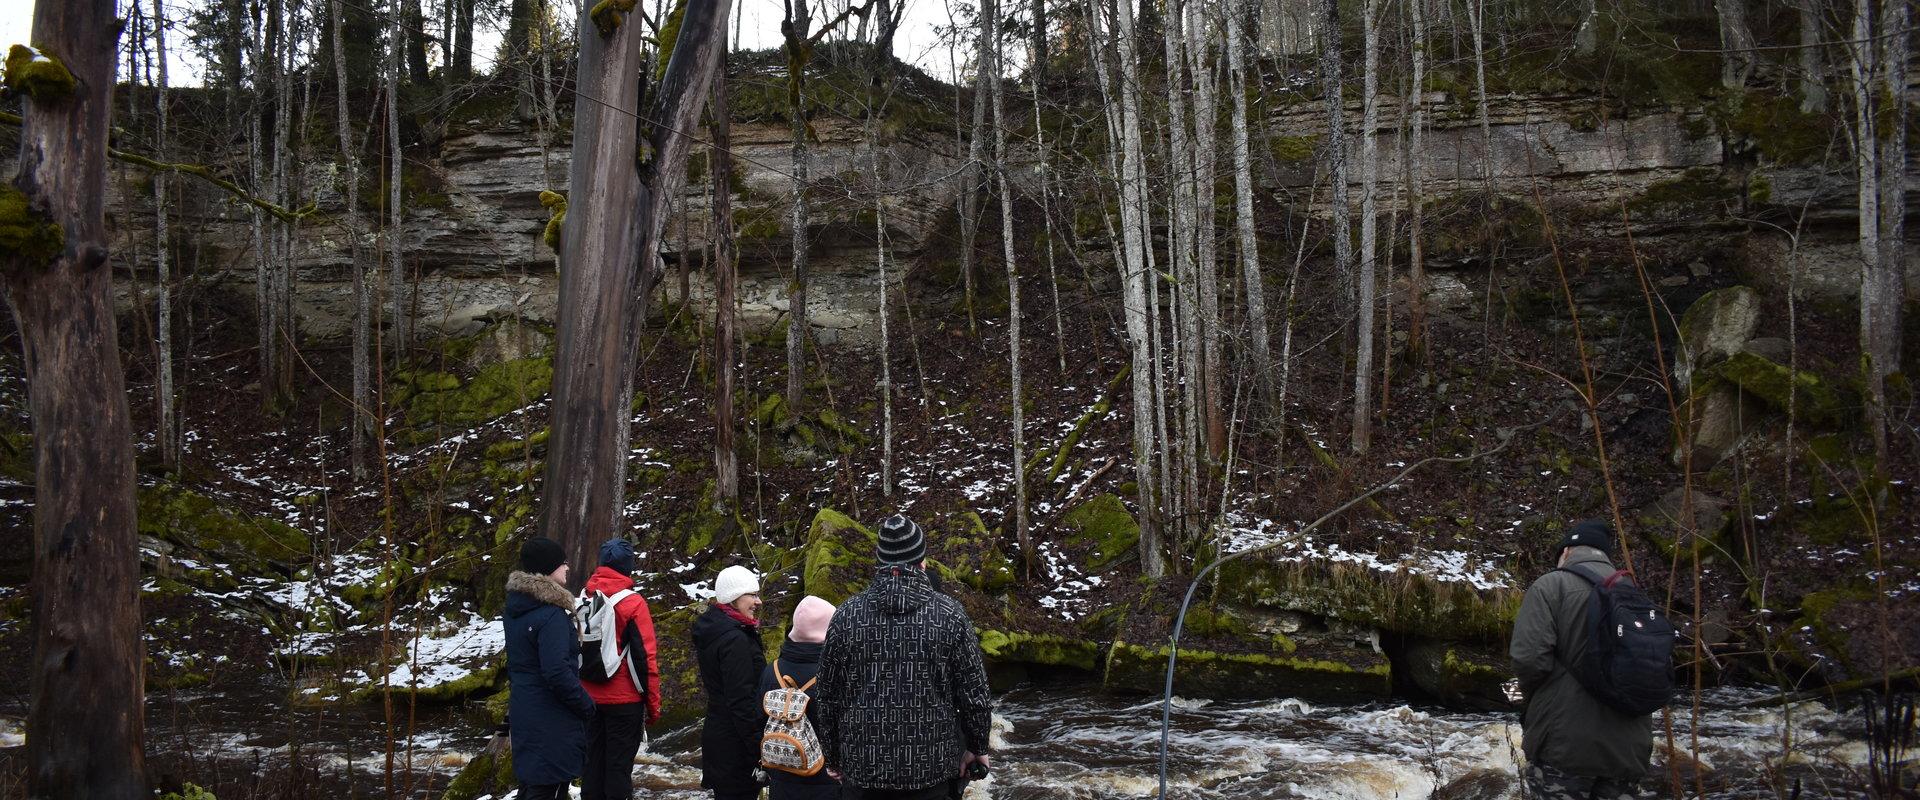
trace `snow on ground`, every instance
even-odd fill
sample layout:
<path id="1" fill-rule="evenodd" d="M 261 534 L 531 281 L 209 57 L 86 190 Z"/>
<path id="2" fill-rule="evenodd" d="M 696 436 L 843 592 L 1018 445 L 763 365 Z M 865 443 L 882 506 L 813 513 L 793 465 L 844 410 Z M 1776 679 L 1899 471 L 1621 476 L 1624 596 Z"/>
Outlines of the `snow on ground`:
<path id="1" fill-rule="evenodd" d="M 354 685 L 380 685 L 383 677 L 389 685 L 427 689 L 451 683 L 470 675 L 504 650 L 504 629 L 499 620 L 469 612 L 464 621 L 443 624 L 395 646 L 400 663 L 383 676 L 357 671 L 346 676 L 346 683 Z"/>
<path id="2" fill-rule="evenodd" d="M 1515 588 L 1513 577 L 1495 562 L 1479 555 L 1457 550 L 1421 550 L 1395 558 L 1344 549 L 1336 543 L 1318 541 L 1311 535 L 1295 541 L 1287 541 L 1301 527 L 1298 522 L 1290 526 L 1271 519 L 1249 520 L 1237 512 L 1227 514 L 1228 529 L 1223 546 L 1224 553 L 1237 553 L 1264 546 L 1275 546 L 1264 558 L 1286 564 L 1314 561 L 1350 564 L 1383 573 L 1405 573 L 1444 582 L 1466 583 L 1478 590 Z"/>

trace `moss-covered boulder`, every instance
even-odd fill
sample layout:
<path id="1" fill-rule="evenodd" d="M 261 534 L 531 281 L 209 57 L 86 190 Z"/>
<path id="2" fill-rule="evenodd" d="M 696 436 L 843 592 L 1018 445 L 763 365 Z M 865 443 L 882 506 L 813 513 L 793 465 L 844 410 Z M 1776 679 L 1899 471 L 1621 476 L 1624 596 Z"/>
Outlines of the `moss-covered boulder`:
<path id="1" fill-rule="evenodd" d="M 1760 323 L 1760 299 L 1756 290 L 1743 286 L 1733 286 L 1704 294 L 1685 310 L 1679 325 L 1675 370 L 1675 378 L 1682 387 L 1690 386 L 1694 372 L 1722 361 L 1740 351 L 1745 343 L 1752 338 Z"/>
<path id="2" fill-rule="evenodd" d="M 1496 645 L 1424 640 L 1414 640 L 1405 651 L 1405 676 L 1412 685 L 1450 706 L 1486 710 L 1504 709 L 1510 705 L 1502 687 L 1512 676 L 1507 657 Z"/>
<path id="3" fill-rule="evenodd" d="M 1513 588 L 1480 589 L 1465 581 L 1445 580 L 1404 570 L 1390 572 L 1358 564 L 1324 558 L 1292 559 L 1269 555 L 1245 557 L 1224 565 L 1217 572 L 1216 585 L 1238 603 L 1264 610 L 1288 610 L 1363 627 L 1440 639 L 1495 641 L 1504 638 L 1518 609 L 1521 591 Z"/>
<path id="4" fill-rule="evenodd" d="M 184 566 L 184 576 L 196 584 L 216 589 L 235 587 L 235 575 L 263 576 L 276 573 L 287 574 L 311 553 L 311 542 L 303 532 L 279 521 L 227 508 L 207 496 L 175 484 L 162 484 L 140 488 L 137 498 L 137 532 L 178 548 L 172 561 Z"/>
<path id="5" fill-rule="evenodd" d="M 873 531 L 833 509 L 823 508 L 817 512 L 808 532 L 805 549 L 802 585 L 804 593 L 817 596 L 837 605 L 842 603 L 865 587 L 873 574 L 877 538 Z"/>
<path id="6" fill-rule="evenodd" d="M 976 512 L 969 511 L 960 515 L 956 521 L 960 527 L 957 532 L 942 531 L 931 536 L 929 543 L 929 569 L 943 582 L 964 586 L 982 595 L 1000 595 L 1013 586 L 1017 577 L 1014 564 L 1000 549 L 999 543 Z"/>
<path id="7" fill-rule="evenodd" d="M 474 800 L 486 796 L 498 797 L 519 786 L 512 769 L 511 739 L 503 735 L 494 735 L 480 752 L 462 768 L 448 784 L 441 796 L 441 800 Z"/>
<path id="8" fill-rule="evenodd" d="M 1062 515 L 1060 524 L 1068 533 L 1068 544 L 1088 548 L 1086 567 L 1089 572 L 1104 570 L 1125 557 L 1136 553 L 1140 536 L 1140 529 L 1136 520 L 1120 498 L 1111 494 L 1100 494 L 1091 498 Z"/>
<path id="9" fill-rule="evenodd" d="M 484 366 L 470 380 L 462 381 L 449 373 L 408 371 L 397 373 L 389 390 L 390 403 L 406 408 L 409 422 L 415 426 L 431 424 L 466 426 L 490 420 L 536 401 L 550 389 L 553 375 L 552 359 L 546 355 L 501 361 Z"/>
<path id="10" fill-rule="evenodd" d="M 1176 663 L 1174 694 L 1185 697 L 1230 698 L 1263 698 L 1291 696 L 1338 701 L 1378 699 L 1389 695 L 1392 689 L 1392 670 L 1385 657 L 1372 651 L 1347 648 L 1296 652 L 1266 651 L 1227 652 L 1182 646 Z M 1104 683 L 1111 690 L 1156 693 L 1163 690 L 1169 647 L 1116 641 L 1108 653 Z"/>
<path id="11" fill-rule="evenodd" d="M 1791 411 L 1794 421 L 1819 425 L 1836 425 L 1845 422 L 1849 402 L 1842 392 L 1814 373 L 1781 365 L 1756 352 L 1742 350 L 1729 355 L 1723 360 L 1696 373 L 1700 377 L 1723 381 L 1764 402 L 1768 407 L 1783 412 Z"/>

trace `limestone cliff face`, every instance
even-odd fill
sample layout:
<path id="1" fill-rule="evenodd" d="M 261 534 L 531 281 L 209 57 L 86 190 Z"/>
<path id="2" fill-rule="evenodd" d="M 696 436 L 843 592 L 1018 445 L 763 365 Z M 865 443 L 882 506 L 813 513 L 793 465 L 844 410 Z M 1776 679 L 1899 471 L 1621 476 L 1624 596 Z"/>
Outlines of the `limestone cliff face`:
<path id="1" fill-rule="evenodd" d="M 1584 263 L 1583 247 L 1633 235 L 1637 244 L 1718 242 L 1739 249 L 1750 283 L 1784 286 L 1788 281 L 1788 237 L 1778 228 L 1748 222 L 1808 213 L 1796 259 L 1798 286 L 1834 303 L 1850 303 L 1858 285 L 1851 172 L 1787 154 L 1779 139 L 1800 134 L 1730 121 L 1725 109 L 1668 107 L 1617 118 L 1596 112 L 1596 99 L 1577 95 L 1496 95 L 1489 104 L 1490 148 L 1470 97 L 1434 91 L 1426 97 L 1431 123 L 1420 162 L 1434 291 L 1440 302 L 1462 282 L 1446 271 L 1475 265 L 1479 249 L 1471 237 L 1541 238 L 1538 207 L 1551 211 L 1559 243 Z M 457 121 L 434 149 L 409 151 L 405 168 L 405 266 L 419 276 L 418 313 L 422 335 L 471 332 L 487 319 L 516 315 L 541 323 L 554 320 L 558 259 L 540 238 L 548 219 L 539 191 L 566 191 L 570 143 L 559 138 L 542 147 L 540 130 L 526 122 Z M 864 341 L 877 305 L 874 161 L 888 177 L 881 203 L 891 253 L 902 265 L 931 248 L 948 247 L 966 144 L 922 126 L 898 132 L 875 154 L 858 122 L 822 118 L 811 146 L 811 317 L 821 340 Z M 736 124 L 734 198 L 745 318 L 769 320 L 785 311 L 790 245 L 791 145 L 786 124 Z M 295 250 L 297 314 L 307 337 L 326 340 L 344 335 L 350 320 L 350 252 L 339 173 L 328 152 L 307 155 L 303 178 L 316 194 L 320 212 L 301 224 Z M 252 246 L 246 209 L 201 183 L 187 182 L 174 228 L 202 274 L 218 273 L 235 292 L 251 294 Z M 1256 177 L 1263 192 L 1281 204 L 1307 203 L 1324 216 L 1326 192 L 1313 190 L 1324 122 L 1318 103 L 1297 103 L 1274 112 L 1262 126 Z M 705 266 L 710 210 L 704 154 L 695 153 L 690 184 L 664 236 L 664 297 L 679 297 L 678 264 L 685 253 L 691 266 L 690 297 L 710 298 Z M 120 258 L 130 262 L 136 244 L 150 250 L 151 198 L 145 176 L 133 171 L 113 183 Z M 1406 207 L 1394 186 L 1405 172 L 1400 98 L 1383 98 L 1379 150 L 1383 215 Z M 1477 199 L 1489 172 L 1495 191 L 1509 199 L 1504 226 L 1487 226 Z M 383 183 L 372 164 L 362 178 L 363 216 L 369 222 Z M 375 230 L 362 231 L 362 246 L 377 258 L 385 249 Z M 1920 260 L 1909 265 L 1909 295 L 1920 293 Z M 1015 163 L 1015 182 L 1031 185 L 1031 164 Z M 1349 104 L 1350 126 L 1358 129 L 1358 100 Z"/>

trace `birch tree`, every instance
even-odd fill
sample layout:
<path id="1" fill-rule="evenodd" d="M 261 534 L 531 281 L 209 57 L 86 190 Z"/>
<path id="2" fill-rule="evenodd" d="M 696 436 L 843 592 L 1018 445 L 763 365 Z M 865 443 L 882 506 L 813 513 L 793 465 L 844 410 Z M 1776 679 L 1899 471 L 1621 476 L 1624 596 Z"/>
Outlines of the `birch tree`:
<path id="1" fill-rule="evenodd" d="M 1333 229 L 1330 234 L 1333 240 L 1336 274 L 1347 309 L 1357 311 L 1357 284 L 1353 267 L 1351 215 L 1348 180 L 1348 160 L 1344 117 L 1343 68 L 1337 0 L 1325 0 L 1321 3 L 1317 28 L 1320 34 L 1320 69 L 1327 116 L 1328 134 L 1324 149 L 1332 195 L 1331 208 Z"/>
<path id="2" fill-rule="evenodd" d="M 990 15 L 994 13 L 991 0 L 982 0 L 978 13 L 971 131 L 969 135 L 968 160 L 962 172 L 960 220 L 961 232 L 960 255 L 963 284 L 963 300 L 968 316 L 969 333 L 976 332 L 975 312 L 975 254 L 981 210 L 981 172 L 986 162 L 987 134 L 987 71 L 991 62 Z"/>
<path id="3" fill-rule="evenodd" d="M 807 320 L 808 258 L 809 237 L 806 187 L 810 180 L 807 143 L 808 125 L 804 100 L 805 69 L 810 56 L 811 43 L 808 39 L 811 22 L 807 0 L 783 0 L 786 11 L 781 27 L 788 53 L 788 81 L 793 187 L 790 211 L 792 281 L 789 288 L 789 325 L 786 346 L 788 371 L 785 404 L 790 419 L 797 419 L 804 405 L 806 343 L 810 334 Z"/>
<path id="4" fill-rule="evenodd" d="M 1857 178 L 1858 223 L 1862 269 L 1860 287 L 1860 331 L 1864 378 L 1867 384 L 1867 417 L 1877 456 L 1884 463 L 1888 455 L 1886 378 L 1900 368 L 1900 335 L 1902 321 L 1906 152 L 1906 86 L 1910 50 L 1909 11 L 1906 0 L 1856 0 L 1849 51 L 1853 98 L 1853 145 Z"/>
<path id="5" fill-rule="evenodd" d="M 997 29 L 997 14 L 990 0 L 986 0 L 985 34 L 993 43 L 988 79 L 994 121 L 993 132 L 993 164 L 1000 199 L 1004 266 L 1006 271 L 1009 312 L 1008 332 L 1010 385 L 1012 467 L 1015 498 L 1013 518 L 1015 535 L 1022 553 L 1027 577 L 1032 578 L 1036 555 L 1029 538 L 1024 457 L 1024 430 L 1021 355 L 1021 309 L 1019 279 L 1015 250 L 1013 198 L 1007 177 L 1007 152 L 1006 131 L 1009 125 L 1005 115 L 1002 86 L 1001 44 Z"/>
<path id="6" fill-rule="evenodd" d="M 389 45 L 386 75 L 386 113 L 389 167 L 387 244 L 388 250 L 388 314 L 394 363 L 401 363 L 412 343 L 411 284 L 404 260 L 404 210 L 402 204 L 402 188 L 404 181 L 404 154 L 400 137 L 398 92 L 400 74 L 403 67 L 404 35 L 395 9 L 390 9 Z"/>
<path id="7" fill-rule="evenodd" d="M 1249 142 L 1247 97 L 1248 87 L 1245 54 L 1247 3 L 1234 1 L 1227 9 L 1226 43 L 1232 98 L 1231 121 L 1235 185 L 1235 233 L 1244 289 L 1250 351 L 1256 388 L 1261 404 L 1271 412 L 1276 399 L 1273 386 L 1269 328 L 1254 217 L 1252 167 Z"/>
<path id="8" fill-rule="evenodd" d="M 1194 128 L 1193 161 L 1195 260 L 1195 314 L 1199 336 L 1195 344 L 1200 352 L 1199 407 L 1203 412 L 1204 451 L 1199 461 L 1203 466 L 1200 478 L 1210 477 L 1224 460 L 1227 444 L 1227 398 L 1223 395 L 1218 272 L 1215 221 L 1215 146 L 1217 142 L 1215 92 L 1214 26 L 1211 2 L 1189 3 L 1187 55 L 1194 92 L 1193 119 Z M 1202 488 L 1193 501 L 1202 510 L 1212 496 L 1211 484 L 1201 479 Z"/>
<path id="9" fill-rule="evenodd" d="M 1412 61 L 1410 143 L 1406 150 L 1406 181 L 1408 185 L 1409 237 L 1409 350 L 1424 363 L 1426 358 L 1425 329 L 1425 302 L 1426 286 L 1424 252 L 1424 199 L 1423 195 L 1426 111 L 1427 0 L 1408 0 L 1412 25 L 1410 55 Z"/>
<path id="10" fill-rule="evenodd" d="M 9 92 L 24 98 L 15 177 L 0 188 L 6 204 L 19 209 L 9 222 L 15 245 L 0 252 L 0 282 L 19 331 L 34 439 L 33 592 L 34 651 L 26 725 L 26 795 L 51 800 L 132 800 L 148 797 L 143 756 L 143 641 L 140 634 L 140 567 L 135 521 L 135 463 L 125 381 L 118 346 L 104 207 L 108 193 L 106 167 L 119 26 L 113 0 L 72 0 L 35 4 L 32 20 L 33 59 L 8 73 Z"/>
<path id="11" fill-rule="evenodd" d="M 1131 355 L 1132 421 L 1136 483 L 1141 514 L 1139 551 L 1143 574 L 1159 578 L 1166 570 L 1157 492 L 1154 378 L 1157 368 L 1151 337 L 1152 327 L 1147 287 L 1150 277 L 1146 261 L 1149 243 L 1145 214 L 1145 149 L 1142 141 L 1137 44 L 1132 7 L 1124 0 L 1113 5 L 1115 22 L 1113 37 L 1120 65 L 1117 91 L 1108 91 L 1119 96 L 1118 129 L 1112 134 L 1120 146 L 1120 162 L 1116 177 L 1122 197 L 1120 206 L 1123 259 L 1118 263 L 1124 288 L 1126 324 Z M 1108 84 L 1103 54 L 1095 53 L 1098 75 Z M 1105 11 L 1104 3 L 1088 17 L 1098 22 Z M 1110 132 L 1116 117 L 1109 116 Z"/>

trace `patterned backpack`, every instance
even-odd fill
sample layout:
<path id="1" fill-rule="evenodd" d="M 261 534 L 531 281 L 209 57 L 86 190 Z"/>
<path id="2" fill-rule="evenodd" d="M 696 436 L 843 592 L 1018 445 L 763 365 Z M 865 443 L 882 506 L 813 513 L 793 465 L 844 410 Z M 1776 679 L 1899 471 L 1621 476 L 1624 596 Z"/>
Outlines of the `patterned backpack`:
<path id="1" fill-rule="evenodd" d="M 781 670 L 777 659 L 773 668 L 780 686 L 763 695 L 763 708 L 768 717 L 761 744 L 761 766 L 800 776 L 813 776 L 825 767 L 821 744 L 806 712 L 811 699 L 806 693 L 817 681 L 817 677 L 800 686 Z"/>

